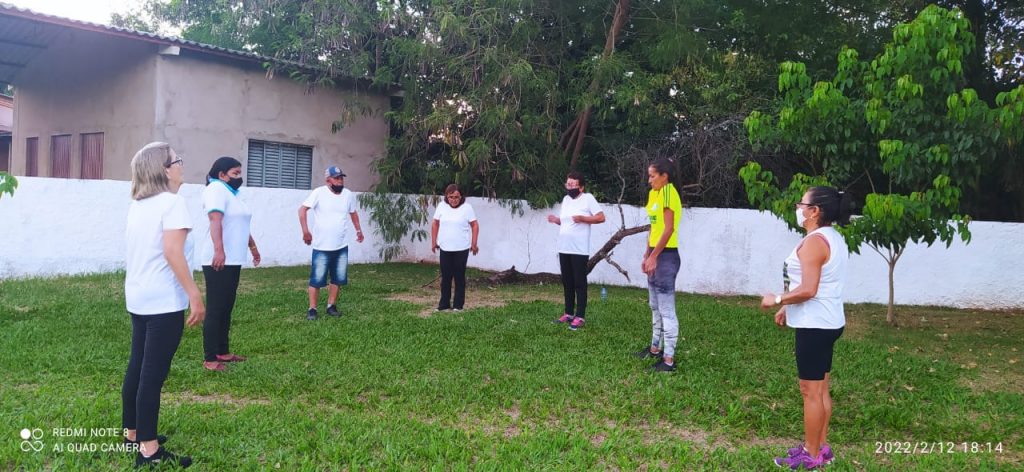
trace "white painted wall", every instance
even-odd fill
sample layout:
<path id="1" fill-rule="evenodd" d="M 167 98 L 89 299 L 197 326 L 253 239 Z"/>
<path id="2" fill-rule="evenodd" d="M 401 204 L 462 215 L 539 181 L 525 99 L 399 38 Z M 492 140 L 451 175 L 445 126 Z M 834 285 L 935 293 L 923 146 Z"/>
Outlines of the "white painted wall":
<path id="1" fill-rule="evenodd" d="M 23 177 L 14 198 L 0 198 L 0 278 L 112 271 L 123 268 L 123 238 L 130 183 L 117 181 L 87 181 Z M 896 269 L 896 303 L 987 308 L 1023 308 L 1024 300 L 1024 224 L 976 222 L 971 225 L 972 243 L 908 248 Z M 752 294 L 780 290 L 782 261 L 800 238 L 770 214 L 747 210 L 694 208 L 684 210 L 680 231 L 682 267 L 676 284 L 679 291 L 713 294 Z M 513 266 L 526 273 L 559 271 L 555 249 L 557 226 L 546 222 L 546 215 L 558 210 L 526 210 L 523 216 L 510 216 L 509 210 L 484 199 L 470 198 L 481 226 L 480 255 L 469 257 L 470 266 L 490 270 L 503 270 Z M 254 210 L 253 231 L 266 265 L 308 265 L 309 249 L 301 241 L 296 210 L 308 192 L 297 190 L 243 188 L 243 196 Z M 860 255 L 852 255 L 846 297 L 849 302 L 887 302 L 887 267 L 883 259 L 867 247 Z M 605 262 L 600 264 L 589 277 L 594 284 L 646 286 L 640 266 L 646 235 L 640 234 L 628 237 L 615 251 L 613 259 L 631 274 L 631 283 Z M 188 184 L 181 188 L 195 220 L 194 239 L 206 236 L 207 224 L 201 209 L 199 185 Z M 597 250 L 618 228 L 621 218 L 614 206 L 605 206 L 607 223 L 593 227 L 592 252 Z M 379 262 L 374 231 L 366 231 L 367 241 L 350 245 L 350 259 L 356 263 Z M 427 241 L 408 243 L 406 261 L 436 261 Z M 626 226 L 642 224 L 647 220 L 642 208 L 625 207 Z M 368 213 L 359 211 L 365 229 L 370 229 Z"/>

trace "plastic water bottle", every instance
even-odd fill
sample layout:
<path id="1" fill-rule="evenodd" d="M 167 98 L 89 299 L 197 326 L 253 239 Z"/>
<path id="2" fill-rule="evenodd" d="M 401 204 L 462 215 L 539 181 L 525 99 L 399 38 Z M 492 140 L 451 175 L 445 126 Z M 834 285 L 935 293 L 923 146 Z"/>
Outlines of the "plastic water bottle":
<path id="1" fill-rule="evenodd" d="M 600 293 L 601 299 L 602 301 L 606 301 L 607 299 L 607 292 L 606 287 L 602 287 Z"/>

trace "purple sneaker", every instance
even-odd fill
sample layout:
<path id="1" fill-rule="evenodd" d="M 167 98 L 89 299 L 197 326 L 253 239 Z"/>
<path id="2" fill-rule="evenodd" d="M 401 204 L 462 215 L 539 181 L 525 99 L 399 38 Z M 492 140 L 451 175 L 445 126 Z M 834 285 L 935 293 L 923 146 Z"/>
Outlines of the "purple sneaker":
<path id="1" fill-rule="evenodd" d="M 570 324 L 569 327 L 570 330 L 577 330 L 583 326 L 585 322 L 585 319 L 581 317 L 575 317 Z"/>
<path id="2" fill-rule="evenodd" d="M 812 458 L 805 450 L 801 450 L 795 455 L 791 457 L 775 457 L 774 464 L 781 468 L 789 467 L 792 470 L 799 470 L 802 466 L 804 470 L 812 470 L 820 468 L 824 466 L 825 462 L 820 451 L 817 458 Z"/>
<path id="3" fill-rule="evenodd" d="M 824 463 L 827 464 L 831 463 L 834 459 L 834 455 L 829 445 L 825 444 L 821 448 L 820 452 L 822 456 Z M 789 457 L 793 457 L 804 450 L 804 443 L 800 443 L 797 447 L 791 448 L 788 451 Z"/>
<path id="4" fill-rule="evenodd" d="M 555 320 L 554 319 L 554 323 L 569 323 L 573 321 L 574 320 L 574 316 L 569 314 L 563 314 L 562 316 Z"/>

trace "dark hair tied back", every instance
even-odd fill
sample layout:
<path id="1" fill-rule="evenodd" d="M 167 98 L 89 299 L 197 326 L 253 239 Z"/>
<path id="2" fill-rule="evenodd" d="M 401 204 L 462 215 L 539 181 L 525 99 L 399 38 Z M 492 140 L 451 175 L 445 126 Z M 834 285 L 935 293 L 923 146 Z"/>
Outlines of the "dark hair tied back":
<path id="1" fill-rule="evenodd" d="M 807 191 L 811 194 L 809 203 L 819 208 L 821 212 L 818 223 L 821 226 L 832 224 L 843 226 L 848 225 L 851 212 L 851 202 L 849 194 L 832 187 L 812 187 Z"/>
<path id="2" fill-rule="evenodd" d="M 580 187 L 585 187 L 585 179 L 582 173 L 578 171 L 572 171 L 568 173 L 567 178 L 568 179 L 576 180 Z"/>
<path id="3" fill-rule="evenodd" d="M 237 159 L 225 156 L 215 160 L 209 171 L 208 176 L 211 179 L 219 179 L 220 173 L 226 173 L 234 168 L 240 167 L 243 165 Z"/>
<path id="4" fill-rule="evenodd" d="M 649 165 L 654 168 L 657 173 L 662 174 L 667 174 L 671 183 L 672 183 L 676 167 L 674 160 L 670 158 L 659 158 Z"/>

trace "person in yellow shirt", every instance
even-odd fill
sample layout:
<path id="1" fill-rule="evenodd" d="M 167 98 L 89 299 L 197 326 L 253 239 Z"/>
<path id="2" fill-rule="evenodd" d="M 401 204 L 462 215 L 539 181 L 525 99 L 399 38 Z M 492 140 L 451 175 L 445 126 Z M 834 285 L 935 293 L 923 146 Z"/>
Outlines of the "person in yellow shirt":
<path id="1" fill-rule="evenodd" d="M 646 209 L 651 225 L 647 246 L 641 268 L 648 277 L 649 305 L 652 311 L 652 340 L 649 348 L 636 353 L 637 357 L 659 359 L 652 369 L 658 372 L 671 372 L 675 370 L 674 354 L 678 333 L 678 323 L 675 306 L 675 281 L 680 268 L 677 231 L 682 213 L 682 206 L 679 192 L 671 182 L 671 174 L 675 167 L 671 159 L 664 158 L 656 161 L 648 167 L 648 182 L 651 186 Z"/>

